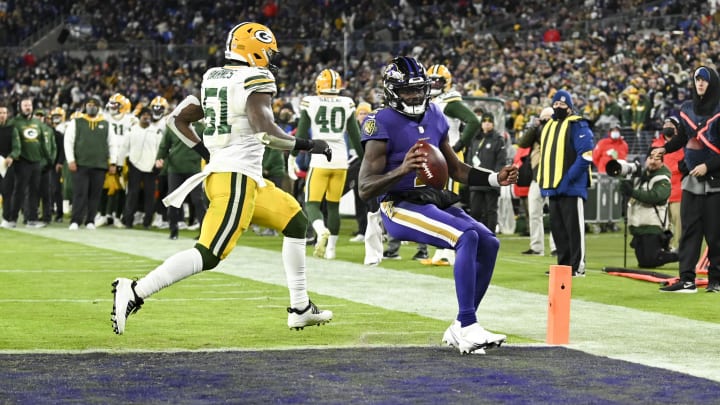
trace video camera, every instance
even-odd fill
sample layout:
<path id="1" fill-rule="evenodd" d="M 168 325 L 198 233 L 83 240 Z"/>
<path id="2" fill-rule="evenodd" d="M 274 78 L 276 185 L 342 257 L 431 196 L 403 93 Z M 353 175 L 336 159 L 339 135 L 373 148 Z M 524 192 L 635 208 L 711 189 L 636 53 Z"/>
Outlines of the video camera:
<path id="1" fill-rule="evenodd" d="M 630 162 L 623 160 L 610 160 L 606 165 L 606 171 L 609 176 L 614 177 L 632 177 L 639 176 L 642 171 L 642 166 L 639 161 L 634 161 Z"/>

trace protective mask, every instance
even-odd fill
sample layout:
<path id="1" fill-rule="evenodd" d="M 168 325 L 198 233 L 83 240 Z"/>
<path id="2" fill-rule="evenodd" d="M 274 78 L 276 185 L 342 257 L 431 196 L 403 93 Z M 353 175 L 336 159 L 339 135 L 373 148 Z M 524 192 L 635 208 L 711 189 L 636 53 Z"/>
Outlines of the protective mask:
<path id="1" fill-rule="evenodd" d="M 610 135 L 611 139 L 619 139 L 620 137 L 620 132 L 618 131 L 613 131 L 609 133 L 611 134 Z"/>
<path id="2" fill-rule="evenodd" d="M 568 115 L 568 109 L 564 108 L 553 108 L 554 113 L 554 117 L 559 120 L 565 119 Z"/>
<path id="3" fill-rule="evenodd" d="M 666 127 L 662 129 L 662 133 L 665 138 L 671 138 L 673 135 L 674 137 L 674 129 L 672 128 Z"/>
<path id="4" fill-rule="evenodd" d="M 93 117 L 97 115 L 99 111 L 99 108 L 96 106 L 86 106 L 86 114 L 91 117 Z"/>

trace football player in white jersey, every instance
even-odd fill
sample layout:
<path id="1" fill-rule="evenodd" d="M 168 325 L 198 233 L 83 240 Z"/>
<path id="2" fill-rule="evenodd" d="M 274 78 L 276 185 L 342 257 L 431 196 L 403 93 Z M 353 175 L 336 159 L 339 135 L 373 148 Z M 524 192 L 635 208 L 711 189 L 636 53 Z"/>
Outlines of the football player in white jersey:
<path id="1" fill-rule="evenodd" d="M 457 154 L 465 147 L 469 146 L 472 139 L 481 127 L 480 121 L 475 113 L 463 102 L 461 94 L 452 88 L 452 76 L 448 68 L 440 63 L 429 67 L 427 71 L 432 84 L 430 94 L 432 98 L 431 101 L 440 107 L 447 119 L 450 126 L 448 134 L 450 143 Z M 431 265 L 454 265 L 454 250 L 448 249 L 436 249 L 432 258 L 420 260 L 422 264 Z M 459 193 L 459 184 L 450 179 L 447 188 L 455 193 Z M 462 133 L 459 129 L 464 124 Z"/>
<path id="2" fill-rule="evenodd" d="M 329 161 L 332 153 L 326 142 L 319 140 L 310 141 L 291 137 L 275 124 L 271 103 L 276 90 L 275 78 L 271 70 L 271 58 L 278 50 L 276 39 L 268 27 L 258 23 L 247 22 L 236 25 L 228 34 L 225 48 L 226 66 L 209 68 L 203 77 L 200 102 L 187 99 L 176 108 L 177 117 L 171 115 L 168 123 L 186 144 L 200 154 L 208 163 L 202 172 L 190 178 L 165 199 L 166 204 L 179 207 L 189 192 L 203 181 L 209 206 L 201 226 L 199 239 L 193 247 L 174 254 L 148 274 L 136 281 L 126 278 L 118 278 L 113 282 L 114 302 L 111 319 L 114 331 L 118 334 L 124 333 L 127 316 L 137 311 L 148 297 L 162 289 L 190 276 L 213 268 L 233 250 L 239 237 L 249 226 L 253 218 L 259 188 L 268 187 L 262 177 L 262 159 L 265 146 L 286 150 L 307 150 L 311 153 L 323 153 Z M 291 305 L 288 309 L 288 327 L 297 329 L 329 322 L 333 312 L 319 309 L 308 299 L 305 281 L 305 227 L 293 221 L 301 222 L 295 215 L 284 228 L 292 230 L 284 239 L 282 256 L 289 283 Z M 188 124 L 204 116 L 206 125 L 202 141 Z M 187 117 L 182 114 L 187 110 L 194 113 Z M 283 200 L 278 200 L 277 205 L 282 208 Z"/>
<path id="3" fill-rule="evenodd" d="M 108 224 L 112 224 L 116 226 L 121 226 L 120 220 L 125 202 L 125 191 L 124 186 L 125 182 L 121 181 L 122 171 L 118 170 L 115 174 L 106 174 L 98 214 L 95 219 L 95 226 L 98 227 Z M 105 106 L 104 115 L 105 118 L 114 131 L 114 141 L 118 148 L 125 144 L 126 137 L 132 126 L 138 123 L 138 118 L 132 114 L 123 112 L 123 108 L 129 101 L 125 96 L 120 93 L 115 93 L 108 100 Z M 128 169 L 124 161 L 117 164 L 124 169 Z"/>
<path id="4" fill-rule="evenodd" d="M 355 115 L 355 103 L 351 98 L 338 95 L 342 89 L 342 80 L 339 74 L 331 69 L 324 69 L 316 79 L 316 95 L 304 97 L 300 104 L 300 118 L 296 133 L 297 138 L 304 139 L 325 140 L 332 149 L 332 160 L 328 161 L 321 156 L 317 155 L 311 157 L 305 188 L 305 205 L 309 221 L 317 236 L 314 255 L 328 259 L 334 259 L 340 226 L 339 206 L 347 174 L 348 165 L 348 147 L 345 137 L 346 133 L 352 147 L 362 159 L 362 148 L 360 142 L 360 130 Z M 327 206 L 327 227 L 324 220 L 320 205 L 325 198 Z"/>

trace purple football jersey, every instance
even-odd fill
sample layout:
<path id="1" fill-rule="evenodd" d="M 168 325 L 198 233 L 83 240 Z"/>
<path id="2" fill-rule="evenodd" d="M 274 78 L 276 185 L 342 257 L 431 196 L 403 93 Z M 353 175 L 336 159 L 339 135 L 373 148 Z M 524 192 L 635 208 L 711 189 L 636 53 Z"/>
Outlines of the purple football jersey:
<path id="1" fill-rule="evenodd" d="M 385 108 L 374 113 L 369 114 L 363 123 L 361 140 L 363 144 L 370 140 L 387 141 L 387 162 L 384 173 L 391 171 L 401 165 L 407 152 L 418 140 L 423 139 L 438 148 L 448 135 L 449 126 L 443 113 L 435 104 L 431 103 L 420 122 L 412 120 L 391 108 Z M 416 173 L 412 172 L 407 174 L 392 186 L 390 192 L 408 191 L 420 187 L 427 187 L 417 178 Z M 378 200 L 382 200 L 382 195 Z"/>

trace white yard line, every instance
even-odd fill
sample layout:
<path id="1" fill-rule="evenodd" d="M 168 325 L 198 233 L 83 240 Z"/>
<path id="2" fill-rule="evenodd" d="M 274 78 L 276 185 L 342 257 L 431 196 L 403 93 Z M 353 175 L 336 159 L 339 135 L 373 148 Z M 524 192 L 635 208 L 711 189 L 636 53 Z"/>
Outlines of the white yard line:
<path id="1" fill-rule="evenodd" d="M 681 342 L 692 342 L 692 346 L 708 349 L 714 347 L 720 332 L 720 324 L 697 321 L 679 317 L 573 299 L 571 313 L 570 348 L 581 350 L 589 353 L 677 371 L 720 382 L 720 364 L 714 356 L 687 356 L 687 352 L 677 345 Z M 450 322 L 457 311 L 452 280 L 385 269 L 381 267 L 368 267 L 349 262 L 321 260 L 308 257 L 309 290 L 313 293 L 332 296 L 387 309 L 407 312 Z M 546 334 L 547 296 L 499 287 L 491 286 L 479 310 L 478 317 L 481 324 L 490 330 L 521 336 L 543 342 Z M 83 230 L 72 232 L 65 229 L 47 228 L 38 230 L 21 231 L 160 260 L 182 249 L 191 247 L 195 242 L 188 239 L 172 241 L 157 233 L 129 230 L 100 229 L 94 232 Z M 239 246 L 215 271 L 267 283 L 285 286 L 285 278 L 280 255 L 262 250 Z M 116 276 L 141 276 L 152 269 L 132 269 Z M 267 243 L 281 243 L 281 238 L 272 238 Z"/>

